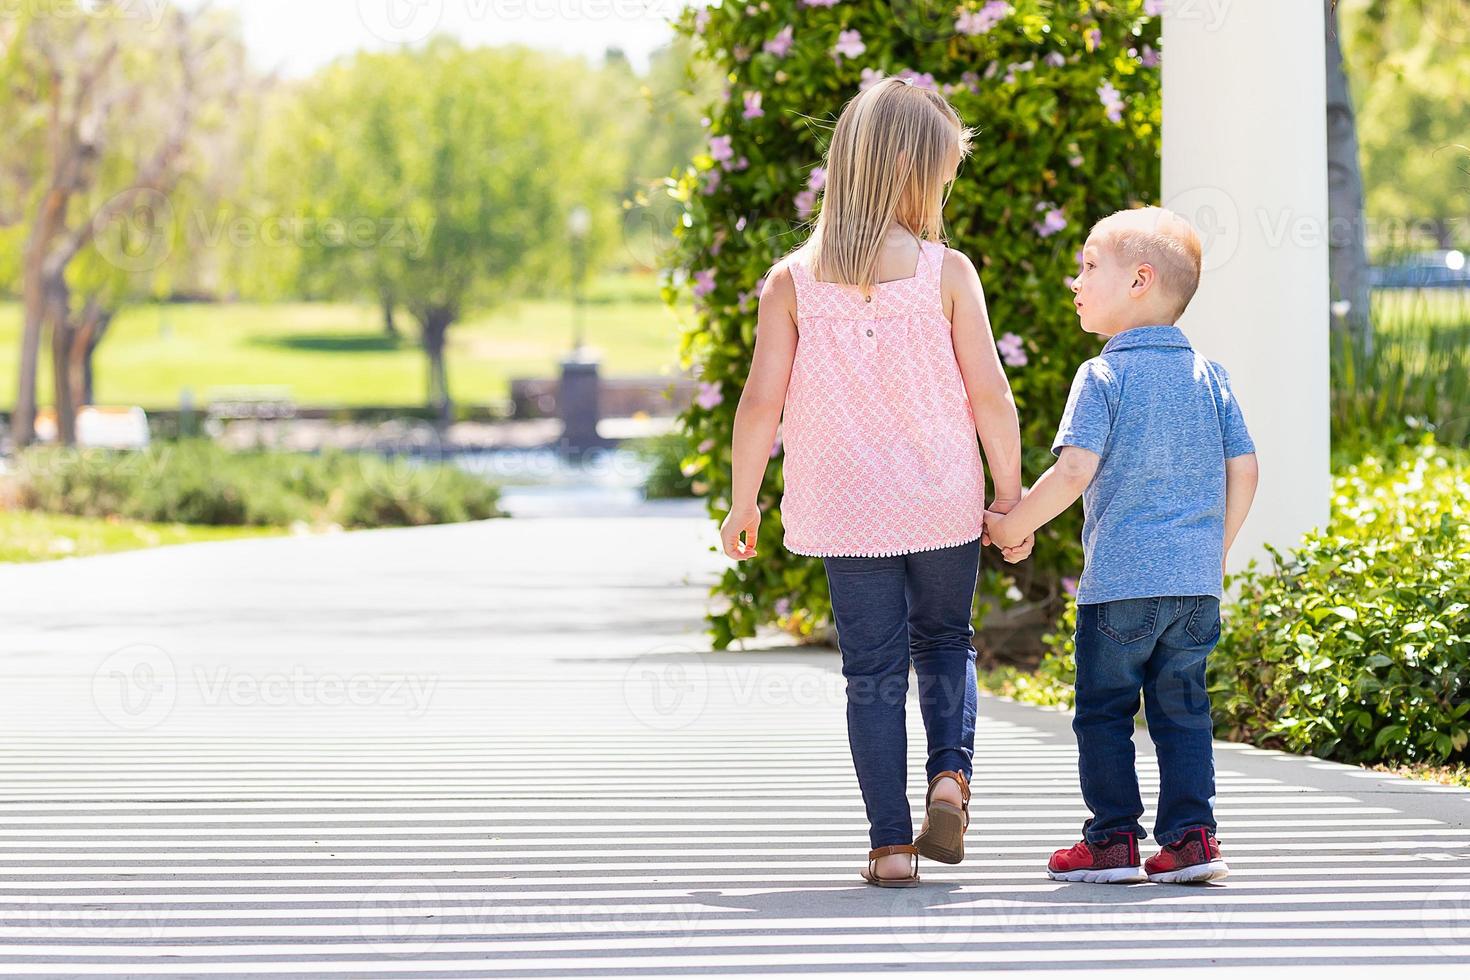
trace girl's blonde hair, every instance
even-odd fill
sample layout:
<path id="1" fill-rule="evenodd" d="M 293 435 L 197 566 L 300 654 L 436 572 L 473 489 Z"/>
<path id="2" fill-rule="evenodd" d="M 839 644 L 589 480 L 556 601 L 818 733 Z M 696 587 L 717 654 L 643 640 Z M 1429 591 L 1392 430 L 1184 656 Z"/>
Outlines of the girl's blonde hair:
<path id="1" fill-rule="evenodd" d="M 818 280 L 859 285 L 866 296 L 876 282 L 880 249 L 889 226 L 895 219 L 921 239 L 943 241 L 943 209 L 951 179 L 948 169 L 956 151 L 961 162 L 969 155 L 974 133 L 940 94 L 893 76 L 879 81 L 849 100 L 840 114 L 826 155 L 821 207 L 811 236 L 800 248 L 814 277 Z"/>

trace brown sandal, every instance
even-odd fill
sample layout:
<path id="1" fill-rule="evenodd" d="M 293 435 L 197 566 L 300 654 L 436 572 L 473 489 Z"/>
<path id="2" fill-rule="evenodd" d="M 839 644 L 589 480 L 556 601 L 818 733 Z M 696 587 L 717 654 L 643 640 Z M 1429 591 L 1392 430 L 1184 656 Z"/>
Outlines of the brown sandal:
<path id="1" fill-rule="evenodd" d="M 918 870 L 918 850 L 911 844 L 901 844 L 876 848 L 869 851 L 867 868 L 860 874 L 868 883 L 882 887 L 913 887 L 918 885 L 920 881 Z M 902 878 L 886 878 L 877 875 L 875 863 L 878 858 L 888 855 L 901 853 L 913 855 L 913 870 L 910 876 Z"/>
<path id="2" fill-rule="evenodd" d="M 964 856 L 964 834 L 968 827 L 970 791 L 968 781 L 962 772 L 955 771 L 943 771 L 930 780 L 925 804 L 928 826 L 915 840 L 917 851 L 923 856 L 942 863 L 960 864 Z M 934 790 L 938 781 L 945 777 L 954 778 L 961 788 L 962 806 L 958 808 L 944 801 L 932 802 Z"/>

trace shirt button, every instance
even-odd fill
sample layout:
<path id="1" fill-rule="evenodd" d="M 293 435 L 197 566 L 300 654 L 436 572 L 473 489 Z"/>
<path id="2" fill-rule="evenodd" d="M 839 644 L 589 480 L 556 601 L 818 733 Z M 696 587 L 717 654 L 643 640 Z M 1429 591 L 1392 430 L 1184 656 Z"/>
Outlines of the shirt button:
<path id="1" fill-rule="evenodd" d="M 872 300 L 872 296 L 870 294 L 869 296 L 865 296 L 865 302 L 869 302 L 869 304 Z"/>
<path id="2" fill-rule="evenodd" d="M 867 336 L 873 336 L 874 331 L 872 329 L 868 329 L 866 332 Z"/>

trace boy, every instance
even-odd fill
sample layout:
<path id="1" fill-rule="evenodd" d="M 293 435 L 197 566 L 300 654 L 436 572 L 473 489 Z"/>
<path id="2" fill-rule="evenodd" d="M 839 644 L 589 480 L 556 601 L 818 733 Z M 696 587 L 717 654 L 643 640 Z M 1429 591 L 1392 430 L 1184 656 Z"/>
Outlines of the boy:
<path id="1" fill-rule="evenodd" d="M 1200 882 L 1228 875 L 1215 835 L 1212 727 L 1205 681 L 1205 659 L 1218 641 L 1225 557 L 1249 511 L 1258 478 L 1254 447 L 1223 367 L 1198 354 L 1175 324 L 1197 291 L 1202 250 L 1196 230 L 1179 215 L 1155 207 L 1117 213 L 1096 224 L 1084 248 L 1082 271 L 1072 286 L 1083 331 L 1109 338 L 1100 355 L 1084 363 L 1076 375 L 1052 450 L 1059 460 L 1007 515 L 986 513 L 988 540 L 1002 548 L 1015 547 L 1083 495 L 1085 564 L 1077 595 L 1075 720 L 1082 794 L 1093 816 L 1084 823 L 1084 840 L 1052 856 L 1047 873 L 1056 880 L 1103 882 Z M 1161 850 L 1140 868 L 1138 841 L 1145 836 L 1132 736 L 1141 690 L 1160 772 L 1160 792 L 1154 833 Z"/>

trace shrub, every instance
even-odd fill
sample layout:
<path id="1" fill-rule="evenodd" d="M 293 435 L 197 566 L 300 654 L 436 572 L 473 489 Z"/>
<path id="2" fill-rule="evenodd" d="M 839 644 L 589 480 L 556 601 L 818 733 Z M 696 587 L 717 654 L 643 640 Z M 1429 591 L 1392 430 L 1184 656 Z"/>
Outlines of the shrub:
<path id="1" fill-rule="evenodd" d="M 683 338 L 683 361 L 703 378 L 702 392 L 680 419 L 696 446 L 692 468 L 708 486 L 709 513 L 718 521 L 729 510 L 730 441 L 735 407 L 750 366 L 761 276 L 805 236 L 805 224 L 819 206 L 819 164 L 826 134 L 846 100 L 877 74 L 901 75 L 944 92 L 967 123 L 981 127 L 975 150 L 950 195 L 945 218 L 952 246 L 967 253 L 982 271 L 997 338 L 1014 333 L 1010 378 L 1022 414 L 1028 483 L 1050 465 L 1049 445 L 1076 367 L 1099 347 L 1077 327 L 1066 286 L 1088 226 L 1110 211 L 1156 200 L 1159 186 L 1160 85 L 1155 67 L 1160 27 L 1143 0 L 1019 0 L 944 7 L 885 3 L 766 0 L 685 11 L 678 25 L 728 85 L 709 112 L 710 146 L 669 188 L 681 209 L 666 301 L 674 305 L 692 285 L 696 319 Z M 782 486 L 778 444 L 763 482 L 760 559 L 729 568 L 715 589 L 730 606 L 709 616 L 715 648 L 793 615 L 806 626 L 831 619 L 822 561 L 783 553 L 778 507 Z M 977 618 L 1015 589 L 1028 601 L 1060 601 L 1060 578 L 1081 568 L 1077 510 L 1042 532 L 1031 562 L 1012 568 L 987 555 L 980 590 L 995 602 L 977 602 Z"/>
<path id="2" fill-rule="evenodd" d="M 1225 609 L 1220 643 L 1210 658 L 1209 677 L 1218 736 L 1351 762 L 1441 762 L 1466 759 L 1470 730 L 1470 454 L 1445 450 L 1427 442 L 1388 459 L 1370 457 L 1340 471 L 1334 478 L 1333 513 L 1326 529 L 1310 533 L 1288 554 L 1272 549 L 1273 569 L 1250 568 L 1228 581 L 1235 600 Z M 991 689 L 1034 703 L 1070 705 L 1075 671 L 1072 640 L 1075 606 L 1069 603 L 1067 620 L 1050 640 L 1051 650 L 1036 675 L 1001 673 L 986 678 Z"/>
<path id="3" fill-rule="evenodd" d="M 1222 736 L 1352 762 L 1387 761 L 1419 762 L 1463 759 L 1470 736 L 1470 502 L 1470 458 L 1425 444 L 1392 461 L 1369 457 L 1336 476 L 1332 519 L 1324 532 L 1310 534 L 1288 557 L 1273 552 L 1278 568 L 1238 575 L 1239 596 L 1229 616 L 1210 670 L 1218 730 Z"/>
<path id="4" fill-rule="evenodd" d="M 318 456 L 262 451 L 231 453 L 204 439 L 158 444 L 141 453 L 32 447 L 20 455 L 15 472 L 19 504 L 30 509 L 92 517 L 117 516 L 146 521 L 193 524 L 283 526 L 298 521 L 354 527 L 401 526 L 455 522 L 499 516 L 495 487 L 450 465 L 403 466 L 377 457 L 330 453 Z"/>
<path id="5" fill-rule="evenodd" d="M 644 483 L 644 494 L 647 499 L 686 498 L 695 496 L 696 488 L 692 476 L 685 472 L 686 465 L 692 466 L 693 446 L 685 432 L 675 432 L 664 435 L 629 441 L 625 447 L 635 453 L 651 467 Z"/>

